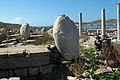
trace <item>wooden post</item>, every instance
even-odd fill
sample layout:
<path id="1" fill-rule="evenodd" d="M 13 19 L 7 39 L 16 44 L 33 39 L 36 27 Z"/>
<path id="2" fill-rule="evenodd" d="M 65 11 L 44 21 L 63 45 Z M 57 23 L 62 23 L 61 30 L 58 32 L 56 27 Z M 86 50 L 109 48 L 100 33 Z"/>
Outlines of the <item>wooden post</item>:
<path id="1" fill-rule="evenodd" d="M 120 41 L 120 2 L 118 2 L 117 5 L 117 41 Z"/>
<path id="2" fill-rule="evenodd" d="M 106 29 L 105 16 L 105 9 L 102 9 L 101 12 L 101 30 L 102 34 L 101 34 L 104 40 L 106 33 Z"/>
<path id="3" fill-rule="evenodd" d="M 82 13 L 79 13 L 79 36 L 83 35 L 82 34 Z"/>

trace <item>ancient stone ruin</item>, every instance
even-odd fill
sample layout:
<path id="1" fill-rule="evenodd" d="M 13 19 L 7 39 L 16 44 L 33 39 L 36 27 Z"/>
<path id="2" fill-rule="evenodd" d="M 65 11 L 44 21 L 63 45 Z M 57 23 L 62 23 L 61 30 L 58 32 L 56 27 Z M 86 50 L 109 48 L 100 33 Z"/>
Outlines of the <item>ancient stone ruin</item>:
<path id="1" fill-rule="evenodd" d="M 64 15 L 59 15 L 56 19 L 54 24 L 53 27 L 53 35 L 55 42 L 55 44 L 57 48 L 64 58 L 68 60 L 74 59 L 78 57 L 79 51 L 79 32 L 76 26 L 72 20 L 70 20 L 70 18 L 68 16 Z"/>
<path id="2" fill-rule="evenodd" d="M 30 31 L 29 24 L 25 23 L 23 24 L 22 25 L 20 29 L 20 33 L 22 37 L 26 39 L 30 37 Z"/>
<path id="3" fill-rule="evenodd" d="M 0 31 L 0 41 L 1 41 L 7 38 L 7 30 L 5 28 L 1 28 Z"/>
<path id="4" fill-rule="evenodd" d="M 34 76 L 34 78 L 38 77 L 39 75 L 39 79 L 42 80 L 67 80 L 67 73 L 68 71 L 66 65 L 71 64 L 71 62 L 67 60 L 72 60 L 77 58 L 79 54 L 79 32 L 73 21 L 67 16 L 63 15 L 59 15 L 61 16 L 58 16 L 54 24 L 53 29 L 53 35 L 55 42 L 55 46 L 53 47 L 46 47 L 46 49 L 49 49 L 45 51 L 44 49 L 37 49 L 37 51 L 36 52 L 35 48 L 31 48 L 30 50 L 26 49 L 19 52 L 19 49 L 18 51 L 14 51 L 13 48 L 15 49 L 15 47 L 11 47 L 11 51 L 8 51 L 4 53 L 2 52 L 0 56 L 0 74 L 0 78 L 7 77 L 21 77 L 19 78 L 25 80 L 24 78 L 28 76 L 29 77 Z M 29 24 L 25 24 L 27 23 L 23 24 L 22 25 L 20 29 L 20 33 L 22 37 L 27 39 L 28 38 L 30 37 L 30 33 Z M 61 60 L 64 58 L 66 61 Z M 35 80 L 39 80 L 37 79 L 32 79 Z M 18 47 L 17 45 L 16 47 Z M 32 47 L 31 45 L 30 47 Z M 55 75 L 56 73 L 56 77 Z M 21 47 L 22 49 L 22 46 Z"/>

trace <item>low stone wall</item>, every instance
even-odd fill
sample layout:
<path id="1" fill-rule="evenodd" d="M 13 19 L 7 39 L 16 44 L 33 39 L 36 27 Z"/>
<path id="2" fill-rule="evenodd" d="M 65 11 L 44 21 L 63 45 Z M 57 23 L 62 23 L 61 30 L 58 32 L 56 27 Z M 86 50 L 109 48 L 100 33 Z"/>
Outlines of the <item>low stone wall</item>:
<path id="1" fill-rule="evenodd" d="M 24 53 L 20 54 L 13 54 L 7 55 L 9 54 L 0 55 L 0 77 L 4 77 L 19 76 L 19 77 L 22 76 L 35 75 L 40 74 L 41 71 L 39 71 L 43 68 L 40 68 L 44 65 L 49 64 L 49 52 L 44 52 L 42 53 L 36 53 L 22 54 Z"/>
<path id="2" fill-rule="evenodd" d="M 61 65 L 49 64 L 45 65 L 43 65 L 39 67 L 28 68 L 24 69 L 17 69 L 12 71 L 14 72 L 10 71 L 9 71 L 5 73 L 6 72 L 3 73 L 2 71 L 2 78 L 0 78 L 0 80 L 13 80 L 11 79 L 18 80 L 67 80 L 67 68 L 66 70 L 65 66 Z M 4 75 L 9 75 L 8 77 Z M 11 75 L 14 74 L 16 75 Z M 9 74 L 7 73 L 9 72 Z"/>

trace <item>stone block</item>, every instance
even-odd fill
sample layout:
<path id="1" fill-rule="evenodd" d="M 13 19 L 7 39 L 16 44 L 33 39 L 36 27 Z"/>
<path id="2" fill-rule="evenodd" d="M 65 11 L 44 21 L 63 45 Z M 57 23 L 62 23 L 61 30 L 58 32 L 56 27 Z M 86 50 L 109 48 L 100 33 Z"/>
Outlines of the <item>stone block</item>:
<path id="1" fill-rule="evenodd" d="M 29 74 L 32 75 L 38 75 L 39 73 L 39 68 L 37 67 L 33 67 L 35 68 L 29 68 Z"/>
<path id="2" fill-rule="evenodd" d="M 16 76 L 27 76 L 27 70 L 25 69 L 16 69 L 15 71 L 14 69 Z"/>

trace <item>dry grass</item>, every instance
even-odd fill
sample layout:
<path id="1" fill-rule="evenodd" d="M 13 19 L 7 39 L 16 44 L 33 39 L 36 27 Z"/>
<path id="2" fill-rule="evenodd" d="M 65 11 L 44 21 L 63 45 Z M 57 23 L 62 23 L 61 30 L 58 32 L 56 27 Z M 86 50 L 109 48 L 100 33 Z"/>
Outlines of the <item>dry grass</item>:
<path id="1" fill-rule="evenodd" d="M 45 33 L 40 34 L 43 36 L 41 37 L 40 37 L 32 44 L 36 45 L 49 44 L 53 43 L 54 40 L 53 37 L 52 38 L 49 34 Z"/>
<path id="2" fill-rule="evenodd" d="M 85 60 L 83 58 L 79 57 L 79 59 L 78 63 L 73 64 L 68 67 L 68 69 L 72 72 L 77 76 L 78 75 L 80 75 L 84 72 L 85 68 L 84 69 Z M 80 46 L 80 52 L 84 52 L 85 50 L 86 49 L 82 46 Z"/>
<path id="3" fill-rule="evenodd" d="M 112 51 L 114 54 L 116 59 L 120 62 L 120 44 L 113 44 L 113 48 Z"/>
<path id="4" fill-rule="evenodd" d="M 115 67 L 119 67 L 120 65 L 120 44 L 113 43 L 111 46 L 111 49 L 109 51 L 107 48 L 103 48 L 102 51 L 102 56 L 106 58 L 106 63 L 108 66 Z"/>
<path id="5" fill-rule="evenodd" d="M 69 67 L 68 69 L 72 72 L 77 76 L 77 75 L 81 75 L 84 71 L 85 70 L 84 67 L 84 62 L 79 62 L 81 63 L 77 63 L 70 66 Z"/>

